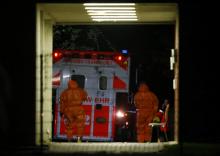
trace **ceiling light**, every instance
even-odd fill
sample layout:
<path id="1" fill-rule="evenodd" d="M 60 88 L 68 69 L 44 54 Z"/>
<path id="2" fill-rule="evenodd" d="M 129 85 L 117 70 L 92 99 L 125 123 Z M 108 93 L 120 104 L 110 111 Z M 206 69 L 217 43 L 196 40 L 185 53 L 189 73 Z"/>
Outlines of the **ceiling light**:
<path id="1" fill-rule="evenodd" d="M 136 4 L 134 3 L 85 3 L 82 5 L 87 6 L 133 6 Z"/>
<path id="2" fill-rule="evenodd" d="M 115 10 L 135 10 L 135 8 L 133 7 L 85 7 L 86 10 L 94 9 L 95 10 L 112 10 L 110 9 Z"/>
<path id="3" fill-rule="evenodd" d="M 135 8 L 135 3 L 84 3 L 85 9 L 86 10 L 88 15 L 90 16 L 93 21 L 131 21 L 138 21 Z"/>
<path id="4" fill-rule="evenodd" d="M 97 13 L 95 12 L 100 13 L 98 12 L 102 13 L 100 12 L 107 13 L 115 13 L 113 12 L 118 13 L 136 13 L 136 10 L 87 10 L 87 13 Z"/>
<path id="5" fill-rule="evenodd" d="M 94 18 L 91 20 L 100 22 L 104 21 L 102 22 L 107 21 L 116 21 L 114 22 L 119 21 L 137 21 L 138 19 L 137 18 L 129 19 L 128 18 L 124 19 L 117 19 L 113 18 L 103 19 L 97 18 L 99 19 Z"/>
<path id="6" fill-rule="evenodd" d="M 99 19 L 106 18 L 137 18 L 137 16 L 91 16 L 91 18 L 101 18 Z"/>
<path id="7" fill-rule="evenodd" d="M 114 15 L 115 16 L 124 16 L 122 15 L 126 16 L 131 15 L 135 15 L 136 17 L 136 14 L 134 13 L 111 13 L 99 12 L 95 12 L 93 13 L 87 13 L 91 16 L 102 15 L 110 16 Z"/>

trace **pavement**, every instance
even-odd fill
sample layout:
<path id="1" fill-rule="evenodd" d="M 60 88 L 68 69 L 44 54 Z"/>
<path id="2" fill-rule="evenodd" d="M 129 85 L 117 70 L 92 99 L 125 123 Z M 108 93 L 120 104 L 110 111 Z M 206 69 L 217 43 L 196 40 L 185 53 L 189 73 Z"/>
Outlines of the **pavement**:
<path id="1" fill-rule="evenodd" d="M 6 156 L 10 155 L 21 156 L 28 156 L 26 155 L 35 156 L 40 156 L 38 155 L 47 156 L 72 156 L 70 155 L 79 156 L 86 156 L 91 155 L 89 156 L 106 155 L 123 155 L 130 156 L 128 155 L 147 156 L 163 156 L 167 155 L 172 156 L 220 156 L 220 144 L 193 143 L 188 143 L 156 145 L 156 143 L 130 143 L 108 143 L 108 145 L 104 143 L 95 144 L 77 143 L 68 144 L 68 143 L 57 144 L 50 146 L 40 146 L 42 147 L 37 146 L 31 147 L 32 146 L 13 148 L 8 147 L 0 150 L 0 156 Z"/>

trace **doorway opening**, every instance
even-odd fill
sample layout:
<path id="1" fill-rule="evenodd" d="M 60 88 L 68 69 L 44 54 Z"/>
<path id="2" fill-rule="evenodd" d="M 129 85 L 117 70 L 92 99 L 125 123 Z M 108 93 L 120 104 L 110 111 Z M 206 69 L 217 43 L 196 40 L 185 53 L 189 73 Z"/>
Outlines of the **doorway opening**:
<path id="1" fill-rule="evenodd" d="M 36 82 L 37 89 L 36 114 L 36 144 L 47 144 L 52 141 L 54 132 L 53 125 L 54 117 L 53 113 L 55 108 L 52 104 L 53 99 L 52 88 L 52 83 L 53 71 L 51 70 L 53 65 L 52 51 L 56 48 L 62 48 L 59 41 L 59 38 L 54 38 L 55 35 L 54 30 L 61 26 L 66 32 L 71 26 L 74 34 L 71 39 L 76 41 L 77 37 L 82 38 L 86 31 L 94 35 L 94 40 L 98 41 L 93 43 L 96 50 L 101 50 L 105 47 L 108 47 L 108 50 L 116 50 L 120 51 L 127 50 L 132 57 L 131 58 L 130 85 L 129 90 L 131 94 L 135 92 L 138 84 L 142 81 L 147 81 L 154 92 L 158 94 L 161 104 L 164 98 L 170 99 L 171 105 L 170 117 L 171 131 L 170 140 L 178 141 L 179 102 L 178 98 L 179 94 L 178 87 L 179 78 L 178 71 L 178 11 L 177 4 L 164 4 L 160 3 L 156 4 L 149 4 L 145 3 L 141 4 L 137 4 L 141 13 L 145 16 L 145 20 L 134 23 L 96 23 L 92 22 L 89 18 L 85 17 L 82 4 L 43 4 L 37 4 L 37 28 L 36 32 L 37 40 L 36 58 L 37 66 L 36 64 L 38 78 Z M 163 16 L 159 19 L 151 17 L 146 17 L 148 12 L 141 12 L 144 6 L 146 10 L 151 10 L 151 13 L 164 13 L 164 10 L 171 10 L 170 14 L 165 17 Z M 175 57 L 172 70 L 170 70 L 170 58 L 172 54 L 171 49 L 175 49 Z M 65 16 L 67 12 L 71 12 L 73 9 L 78 10 L 72 18 L 69 16 Z M 76 48 L 72 45 L 77 42 L 67 43 L 67 42 L 62 44 L 64 45 Z M 87 31 L 92 27 L 101 34 Z M 89 45 L 81 46 L 81 48 L 87 48 L 90 46 L 88 41 L 85 42 Z M 105 37 L 99 41 L 97 40 L 100 36 Z M 63 43 L 66 39 L 61 39 Z M 42 65 L 42 71 L 39 70 Z M 81 18 L 77 18 L 80 14 Z M 80 48 L 80 44 L 76 45 Z M 143 31 L 149 31 L 147 33 Z M 81 19 L 85 21 L 80 21 Z M 42 111 L 44 115 L 41 114 Z"/>

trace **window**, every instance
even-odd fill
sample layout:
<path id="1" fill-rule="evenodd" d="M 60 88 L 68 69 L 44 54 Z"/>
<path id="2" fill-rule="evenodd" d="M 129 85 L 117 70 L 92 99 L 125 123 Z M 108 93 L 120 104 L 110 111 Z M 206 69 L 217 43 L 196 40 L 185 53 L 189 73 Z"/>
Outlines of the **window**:
<path id="1" fill-rule="evenodd" d="M 101 76 L 99 79 L 99 89 L 102 90 L 106 90 L 107 88 L 107 77 L 105 76 Z"/>
<path id="2" fill-rule="evenodd" d="M 75 80 L 78 84 L 78 85 L 80 88 L 84 88 L 85 84 L 85 76 L 83 75 L 72 75 L 71 78 L 71 80 Z"/>

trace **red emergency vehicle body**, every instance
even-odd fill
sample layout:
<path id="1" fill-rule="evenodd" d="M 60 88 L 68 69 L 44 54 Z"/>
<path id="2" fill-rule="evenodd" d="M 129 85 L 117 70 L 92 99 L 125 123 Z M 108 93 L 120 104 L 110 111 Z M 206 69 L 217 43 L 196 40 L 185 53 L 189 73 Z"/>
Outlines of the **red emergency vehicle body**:
<path id="1" fill-rule="evenodd" d="M 60 95 L 63 90 L 67 88 L 67 84 L 68 80 L 72 79 L 77 81 L 80 87 L 84 88 L 88 94 L 87 100 L 83 104 L 86 114 L 85 130 L 84 134 L 83 139 L 89 141 L 115 141 L 115 129 L 117 109 L 116 110 L 117 101 L 116 97 L 120 97 L 120 95 L 128 95 L 129 89 L 129 79 L 130 57 L 126 55 L 119 52 L 109 52 L 87 51 L 61 50 L 55 50 L 53 53 L 53 111 L 53 139 L 56 140 L 63 139 L 67 139 L 65 132 L 64 119 L 60 115 L 59 109 L 60 105 L 59 101 Z M 74 133 L 76 129 L 74 127 L 73 132 Z"/>

